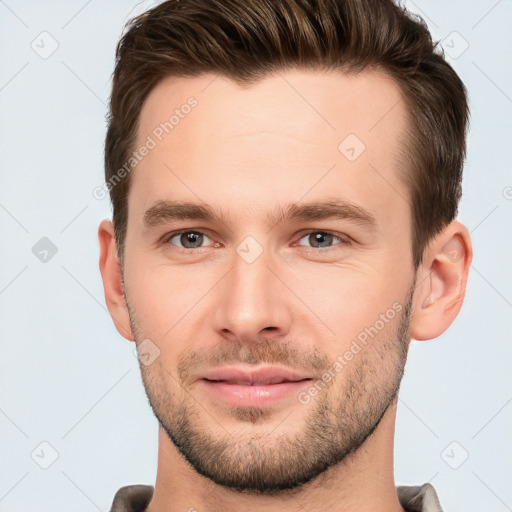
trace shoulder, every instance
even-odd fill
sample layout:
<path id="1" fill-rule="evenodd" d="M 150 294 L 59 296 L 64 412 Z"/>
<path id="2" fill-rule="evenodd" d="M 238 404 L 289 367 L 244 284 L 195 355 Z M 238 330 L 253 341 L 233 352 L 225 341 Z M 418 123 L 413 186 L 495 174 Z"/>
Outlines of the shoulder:
<path id="1" fill-rule="evenodd" d="M 114 497 L 110 511 L 111 512 L 143 512 L 146 507 L 149 503 L 153 494 L 154 487 L 151 485 L 134 484 L 136 485 L 129 485 L 119 488 Z"/>
<path id="2" fill-rule="evenodd" d="M 430 483 L 426 483 L 420 486 L 397 486 L 398 497 L 401 505 L 409 512 L 443 512 L 435 488 Z"/>

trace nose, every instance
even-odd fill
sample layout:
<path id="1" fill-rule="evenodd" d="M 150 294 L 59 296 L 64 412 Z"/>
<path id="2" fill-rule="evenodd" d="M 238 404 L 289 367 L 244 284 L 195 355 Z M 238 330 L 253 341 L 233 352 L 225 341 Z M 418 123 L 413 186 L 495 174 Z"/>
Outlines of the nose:
<path id="1" fill-rule="evenodd" d="M 292 320 L 291 299 L 291 292 L 287 289 L 277 261 L 268 252 L 264 251 L 255 261 L 248 262 L 237 253 L 233 255 L 233 265 L 231 270 L 221 282 L 222 286 L 218 290 L 215 317 L 215 328 L 224 338 L 238 341 L 242 343 L 250 342 L 262 337 L 280 337 L 289 335 Z"/>

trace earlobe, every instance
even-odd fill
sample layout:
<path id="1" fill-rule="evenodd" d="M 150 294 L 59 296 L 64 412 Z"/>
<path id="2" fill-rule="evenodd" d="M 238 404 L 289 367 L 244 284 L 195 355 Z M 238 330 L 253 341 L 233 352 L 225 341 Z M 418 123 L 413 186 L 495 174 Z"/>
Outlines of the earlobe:
<path id="1" fill-rule="evenodd" d="M 426 340 L 438 337 L 450 326 L 460 311 L 464 299 L 468 274 L 472 258 L 472 249 L 470 235 L 466 227 L 455 219 L 437 235 L 425 252 L 422 264 L 418 270 L 417 286 L 413 312 L 410 327 L 411 338 L 418 340 Z"/>
<path id="2" fill-rule="evenodd" d="M 130 341 L 134 341 L 134 337 L 130 325 L 128 310 L 124 296 L 124 292 L 121 266 L 117 255 L 113 224 L 110 220 L 103 220 L 98 229 L 98 236 L 100 251 L 99 266 L 102 278 L 104 289 L 105 301 L 110 314 L 117 330 L 123 337 Z"/>

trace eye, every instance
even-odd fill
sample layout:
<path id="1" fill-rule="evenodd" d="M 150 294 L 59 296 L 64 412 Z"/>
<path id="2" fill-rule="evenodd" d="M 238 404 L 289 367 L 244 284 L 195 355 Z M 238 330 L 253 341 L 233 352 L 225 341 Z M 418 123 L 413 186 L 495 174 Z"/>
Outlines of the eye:
<path id="1" fill-rule="evenodd" d="M 207 240 L 211 241 L 208 236 L 200 231 L 192 230 L 181 230 L 183 231 L 174 232 L 165 237 L 164 242 L 166 243 L 170 243 L 184 249 L 196 249 L 201 248 L 202 243 Z"/>
<path id="2" fill-rule="evenodd" d="M 334 245 L 340 244 L 343 245 L 347 245 L 351 243 L 346 237 L 342 237 L 330 232 L 322 231 L 311 231 L 300 239 L 298 245 L 307 246 L 307 244 L 301 243 L 303 239 L 312 244 L 308 247 L 319 248 L 328 248 L 332 247 L 334 241 Z"/>

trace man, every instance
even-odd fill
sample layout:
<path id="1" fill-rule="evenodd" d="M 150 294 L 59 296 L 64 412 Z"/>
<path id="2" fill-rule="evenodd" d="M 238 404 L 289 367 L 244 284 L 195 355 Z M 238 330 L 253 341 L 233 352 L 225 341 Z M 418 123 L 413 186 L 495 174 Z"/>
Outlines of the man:
<path id="1" fill-rule="evenodd" d="M 100 265 L 107 305 L 119 333 L 136 344 L 146 394 L 160 425 L 157 484 L 124 486 L 115 496 L 111 511 L 363 511 L 441 511 L 441 505 L 431 484 L 394 487 L 393 444 L 397 397 L 411 339 L 424 340 L 438 337 L 450 326 L 462 306 L 472 251 L 468 229 L 455 218 L 460 194 L 469 112 L 464 84 L 435 49 L 426 26 L 390 0 L 171 0 L 134 19 L 118 45 L 105 150 L 106 178 L 113 205 L 113 223 L 105 219 L 99 227 Z"/>

